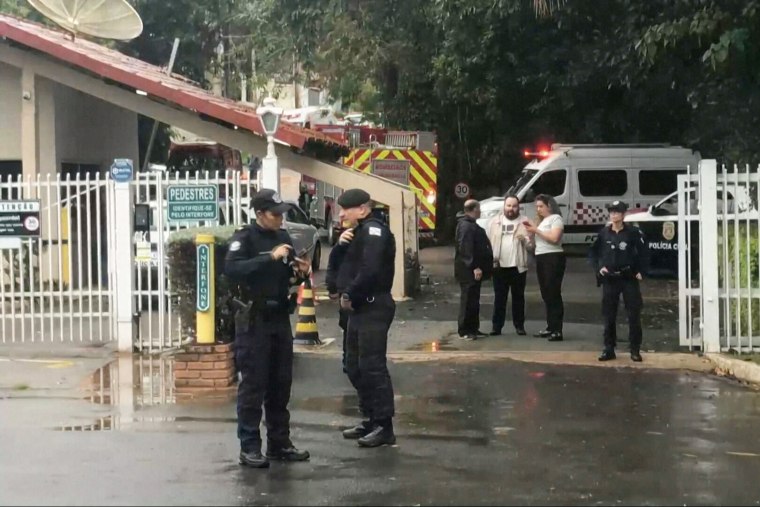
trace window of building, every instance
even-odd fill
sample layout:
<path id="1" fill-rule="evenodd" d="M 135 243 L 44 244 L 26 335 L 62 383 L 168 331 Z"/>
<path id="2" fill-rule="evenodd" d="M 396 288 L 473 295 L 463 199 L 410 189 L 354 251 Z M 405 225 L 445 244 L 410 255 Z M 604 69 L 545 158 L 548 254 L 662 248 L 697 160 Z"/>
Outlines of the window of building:
<path id="1" fill-rule="evenodd" d="M 627 172 L 624 170 L 579 170 L 578 175 L 579 191 L 581 196 L 588 197 L 619 197 L 624 195 L 627 191 L 628 184 L 627 179 Z"/>

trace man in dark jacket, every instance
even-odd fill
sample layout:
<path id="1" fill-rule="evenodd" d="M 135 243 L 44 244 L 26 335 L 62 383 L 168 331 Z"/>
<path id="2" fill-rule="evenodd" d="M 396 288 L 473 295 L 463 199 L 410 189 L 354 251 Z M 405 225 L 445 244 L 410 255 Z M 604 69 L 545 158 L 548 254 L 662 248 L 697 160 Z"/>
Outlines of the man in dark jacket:
<path id="1" fill-rule="evenodd" d="M 484 229 L 475 222 L 480 216 L 480 205 L 478 201 L 472 199 L 465 202 L 464 207 L 464 216 L 459 219 L 456 230 L 455 277 L 460 284 L 461 291 L 458 324 L 458 333 L 461 338 L 467 340 L 473 340 L 486 335 L 479 330 L 479 319 L 481 282 L 490 277 L 493 267 L 493 255 L 490 242 Z"/>

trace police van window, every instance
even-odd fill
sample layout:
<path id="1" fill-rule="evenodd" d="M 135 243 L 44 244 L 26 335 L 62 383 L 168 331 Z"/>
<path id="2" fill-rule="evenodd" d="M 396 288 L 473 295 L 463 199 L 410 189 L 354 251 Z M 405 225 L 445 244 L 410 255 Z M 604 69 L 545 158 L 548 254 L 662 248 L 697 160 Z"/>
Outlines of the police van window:
<path id="1" fill-rule="evenodd" d="M 587 197 L 597 197 L 606 196 L 616 197 L 623 196 L 627 191 L 627 172 L 624 170 L 579 170 L 578 174 L 579 190 L 581 195 Z"/>
<path id="2" fill-rule="evenodd" d="M 639 171 L 639 191 L 640 195 L 667 195 L 677 189 L 677 176 L 680 174 L 685 174 L 685 169 L 674 169 L 672 170 L 643 170 Z"/>
<path id="3" fill-rule="evenodd" d="M 532 202 L 536 195 L 543 194 L 547 194 L 553 196 L 559 196 L 564 194 L 566 185 L 567 173 L 565 169 L 543 173 L 531 186 L 530 191 L 524 202 Z"/>

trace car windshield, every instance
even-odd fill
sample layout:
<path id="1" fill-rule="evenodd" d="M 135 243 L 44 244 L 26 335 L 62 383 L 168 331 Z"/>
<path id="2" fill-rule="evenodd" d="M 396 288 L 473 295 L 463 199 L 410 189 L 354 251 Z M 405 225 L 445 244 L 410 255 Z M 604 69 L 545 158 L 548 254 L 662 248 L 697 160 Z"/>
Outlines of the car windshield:
<path id="1" fill-rule="evenodd" d="M 518 177 L 513 185 L 508 188 L 507 194 L 516 194 L 536 175 L 538 171 L 534 169 L 527 169 L 522 172 Z"/>

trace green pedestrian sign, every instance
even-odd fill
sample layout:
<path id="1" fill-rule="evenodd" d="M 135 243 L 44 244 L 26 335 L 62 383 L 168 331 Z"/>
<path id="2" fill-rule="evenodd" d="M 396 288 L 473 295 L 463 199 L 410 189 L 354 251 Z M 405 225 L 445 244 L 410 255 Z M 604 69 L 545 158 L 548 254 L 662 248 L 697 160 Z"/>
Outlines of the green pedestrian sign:
<path id="1" fill-rule="evenodd" d="M 210 249 L 208 244 L 197 245 L 197 311 L 205 312 L 210 309 L 211 290 L 210 283 L 211 278 L 210 267 Z"/>
<path id="2" fill-rule="evenodd" d="M 174 222 L 201 221 L 217 221 L 219 212 L 218 189 L 217 185 L 170 185 L 167 189 L 167 210 L 168 220 Z"/>

